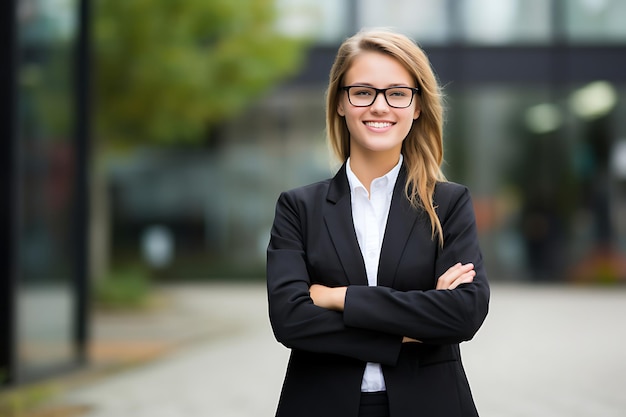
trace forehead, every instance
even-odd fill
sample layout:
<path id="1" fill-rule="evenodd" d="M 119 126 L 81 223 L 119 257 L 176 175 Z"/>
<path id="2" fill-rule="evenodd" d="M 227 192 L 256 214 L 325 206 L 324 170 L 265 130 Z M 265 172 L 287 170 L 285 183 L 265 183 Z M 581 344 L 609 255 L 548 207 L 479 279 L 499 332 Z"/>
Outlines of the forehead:
<path id="1" fill-rule="evenodd" d="M 366 84 L 381 87 L 385 87 L 395 85 L 413 85 L 413 77 L 409 71 L 395 58 L 389 55 L 379 52 L 364 52 L 355 57 L 345 74 L 344 79 L 345 84 Z"/>

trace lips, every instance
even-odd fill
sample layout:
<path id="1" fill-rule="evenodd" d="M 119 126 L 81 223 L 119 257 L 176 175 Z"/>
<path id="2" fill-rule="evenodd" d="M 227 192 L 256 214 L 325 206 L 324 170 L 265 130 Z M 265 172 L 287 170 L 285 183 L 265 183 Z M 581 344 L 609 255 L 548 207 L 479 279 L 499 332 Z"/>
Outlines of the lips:
<path id="1" fill-rule="evenodd" d="M 367 121 L 366 121 L 364 123 L 366 126 L 379 129 L 391 127 L 394 123 L 390 122 Z"/>

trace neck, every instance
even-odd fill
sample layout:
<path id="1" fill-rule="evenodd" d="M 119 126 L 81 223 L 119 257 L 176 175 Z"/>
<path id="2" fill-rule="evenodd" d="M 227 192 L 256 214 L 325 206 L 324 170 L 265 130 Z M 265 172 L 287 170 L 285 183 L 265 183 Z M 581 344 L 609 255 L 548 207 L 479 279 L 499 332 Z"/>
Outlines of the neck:
<path id="1" fill-rule="evenodd" d="M 398 162 L 400 156 L 398 152 L 388 153 L 377 153 L 368 154 L 358 153 L 350 155 L 350 167 L 356 176 L 369 192 L 372 181 L 386 174 L 394 168 Z"/>

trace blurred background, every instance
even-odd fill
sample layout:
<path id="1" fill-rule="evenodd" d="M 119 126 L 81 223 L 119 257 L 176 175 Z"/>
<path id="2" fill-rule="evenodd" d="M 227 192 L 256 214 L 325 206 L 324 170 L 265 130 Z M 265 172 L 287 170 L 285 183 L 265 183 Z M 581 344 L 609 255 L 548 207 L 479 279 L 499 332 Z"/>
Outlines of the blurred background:
<path id="1" fill-rule="evenodd" d="M 194 282 L 263 282 L 265 252 L 277 197 L 280 191 L 332 176 L 336 166 L 326 146 L 324 127 L 324 94 L 334 54 L 341 41 L 362 27 L 389 26 L 414 38 L 426 50 L 445 90 L 447 111 L 444 171 L 450 180 L 468 185 L 473 195 L 482 246 L 491 282 L 615 285 L 626 283 L 626 102 L 626 2 L 618 0 L 344 0 L 133 0 L 8 0 L 1 5 L 4 62 L 2 66 L 2 201 L 0 317 L 0 379 L 5 387 L 22 384 L 86 363 L 93 309 L 141 307 L 155 286 Z"/>

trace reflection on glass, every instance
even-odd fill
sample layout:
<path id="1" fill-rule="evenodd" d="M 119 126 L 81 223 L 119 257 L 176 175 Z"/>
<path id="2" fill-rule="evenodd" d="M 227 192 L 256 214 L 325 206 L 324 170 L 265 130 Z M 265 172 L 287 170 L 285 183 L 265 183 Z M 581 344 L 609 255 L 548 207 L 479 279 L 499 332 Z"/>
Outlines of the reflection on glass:
<path id="1" fill-rule="evenodd" d="M 617 103 L 618 97 L 615 87 L 611 83 L 604 81 L 595 81 L 573 92 L 569 99 L 569 106 L 574 114 L 583 119 L 588 120 L 592 120 L 607 115 L 613 110 Z"/>
<path id="2" fill-rule="evenodd" d="M 462 5 L 462 18 L 465 31 L 465 38 L 471 43 L 500 45 L 505 44 L 534 43 L 548 43 L 551 39 L 551 2 L 543 0 L 463 0 Z"/>
<path id="3" fill-rule="evenodd" d="M 413 37 L 421 43 L 425 42 L 432 43 L 444 43 L 450 38 L 450 29 L 447 17 L 447 1 L 417 0 L 395 0 L 391 1 L 365 0 L 358 2 L 359 7 L 358 26 L 363 27 L 389 27 Z"/>
<path id="4" fill-rule="evenodd" d="M 20 374 L 25 375 L 35 374 L 56 366 L 66 364 L 72 359 L 74 353 L 71 345 L 73 324 L 72 320 L 73 302 L 68 286 L 59 284 L 50 286 L 38 285 L 25 285 L 20 288 L 17 299 L 18 311 L 18 326 L 19 356 Z"/>
<path id="5" fill-rule="evenodd" d="M 472 89 L 451 94 L 456 105 L 451 110 L 451 130 L 461 133 L 461 140 L 447 141 L 447 160 L 459 155 L 465 160 L 464 169 L 446 173 L 450 179 L 465 183 L 472 189 L 478 225 L 486 260 L 492 274 L 499 279 L 515 279 L 545 281 L 565 280 L 595 282 L 617 280 L 620 272 L 618 265 L 626 265 L 626 224 L 620 215 L 626 209 L 626 182 L 623 175 L 623 161 L 614 159 L 626 135 L 625 108 L 614 101 L 605 83 L 598 82 L 561 91 L 548 91 L 540 87 L 522 89 L 506 86 Z M 566 100 L 572 97 L 575 104 L 580 94 L 586 95 L 586 110 L 592 102 L 599 106 L 592 112 L 582 112 Z M 616 89 L 614 94 L 624 93 Z"/>
<path id="6" fill-rule="evenodd" d="M 73 255 L 74 243 L 73 216 L 75 161 L 75 151 L 73 147 L 73 85 L 74 75 L 73 38 L 75 34 L 75 7 L 72 1 L 45 2 L 41 1 L 21 1 L 18 9 L 19 73 L 18 106 L 18 183 L 19 190 L 18 261 L 17 333 L 18 341 L 18 374 L 22 377 L 38 374 L 52 368 L 67 364 L 73 359 L 73 322 L 74 294 L 70 291 L 73 287 Z"/>
<path id="7" fill-rule="evenodd" d="M 278 22 L 277 27 L 283 33 L 297 37 L 304 37 L 311 38 L 317 42 L 322 44 L 329 43 L 338 43 L 347 35 L 348 7 L 348 2 L 344 1 L 328 0 L 276 0 L 276 4 L 278 12 Z"/>
<path id="8" fill-rule="evenodd" d="M 564 2 L 566 14 L 566 27 L 568 39 L 576 42 L 619 41 L 623 43 L 626 41 L 626 24 L 624 24 L 624 18 L 626 15 L 626 2 L 619 0 L 572 0 Z"/>
<path id="9" fill-rule="evenodd" d="M 113 216 L 116 220 L 112 261 L 132 259 L 141 244 L 142 263 L 163 278 L 188 279 L 226 278 L 240 276 L 248 278 L 262 277 L 264 273 L 267 244 L 277 197 L 284 190 L 332 176 L 330 156 L 325 139 L 324 124 L 324 95 L 326 84 L 294 88 L 269 96 L 250 106 L 243 115 L 223 126 L 224 141 L 219 146 L 205 152 L 193 148 L 174 152 L 168 149 L 138 150 L 132 158 L 121 158 L 111 165 L 114 193 Z"/>

